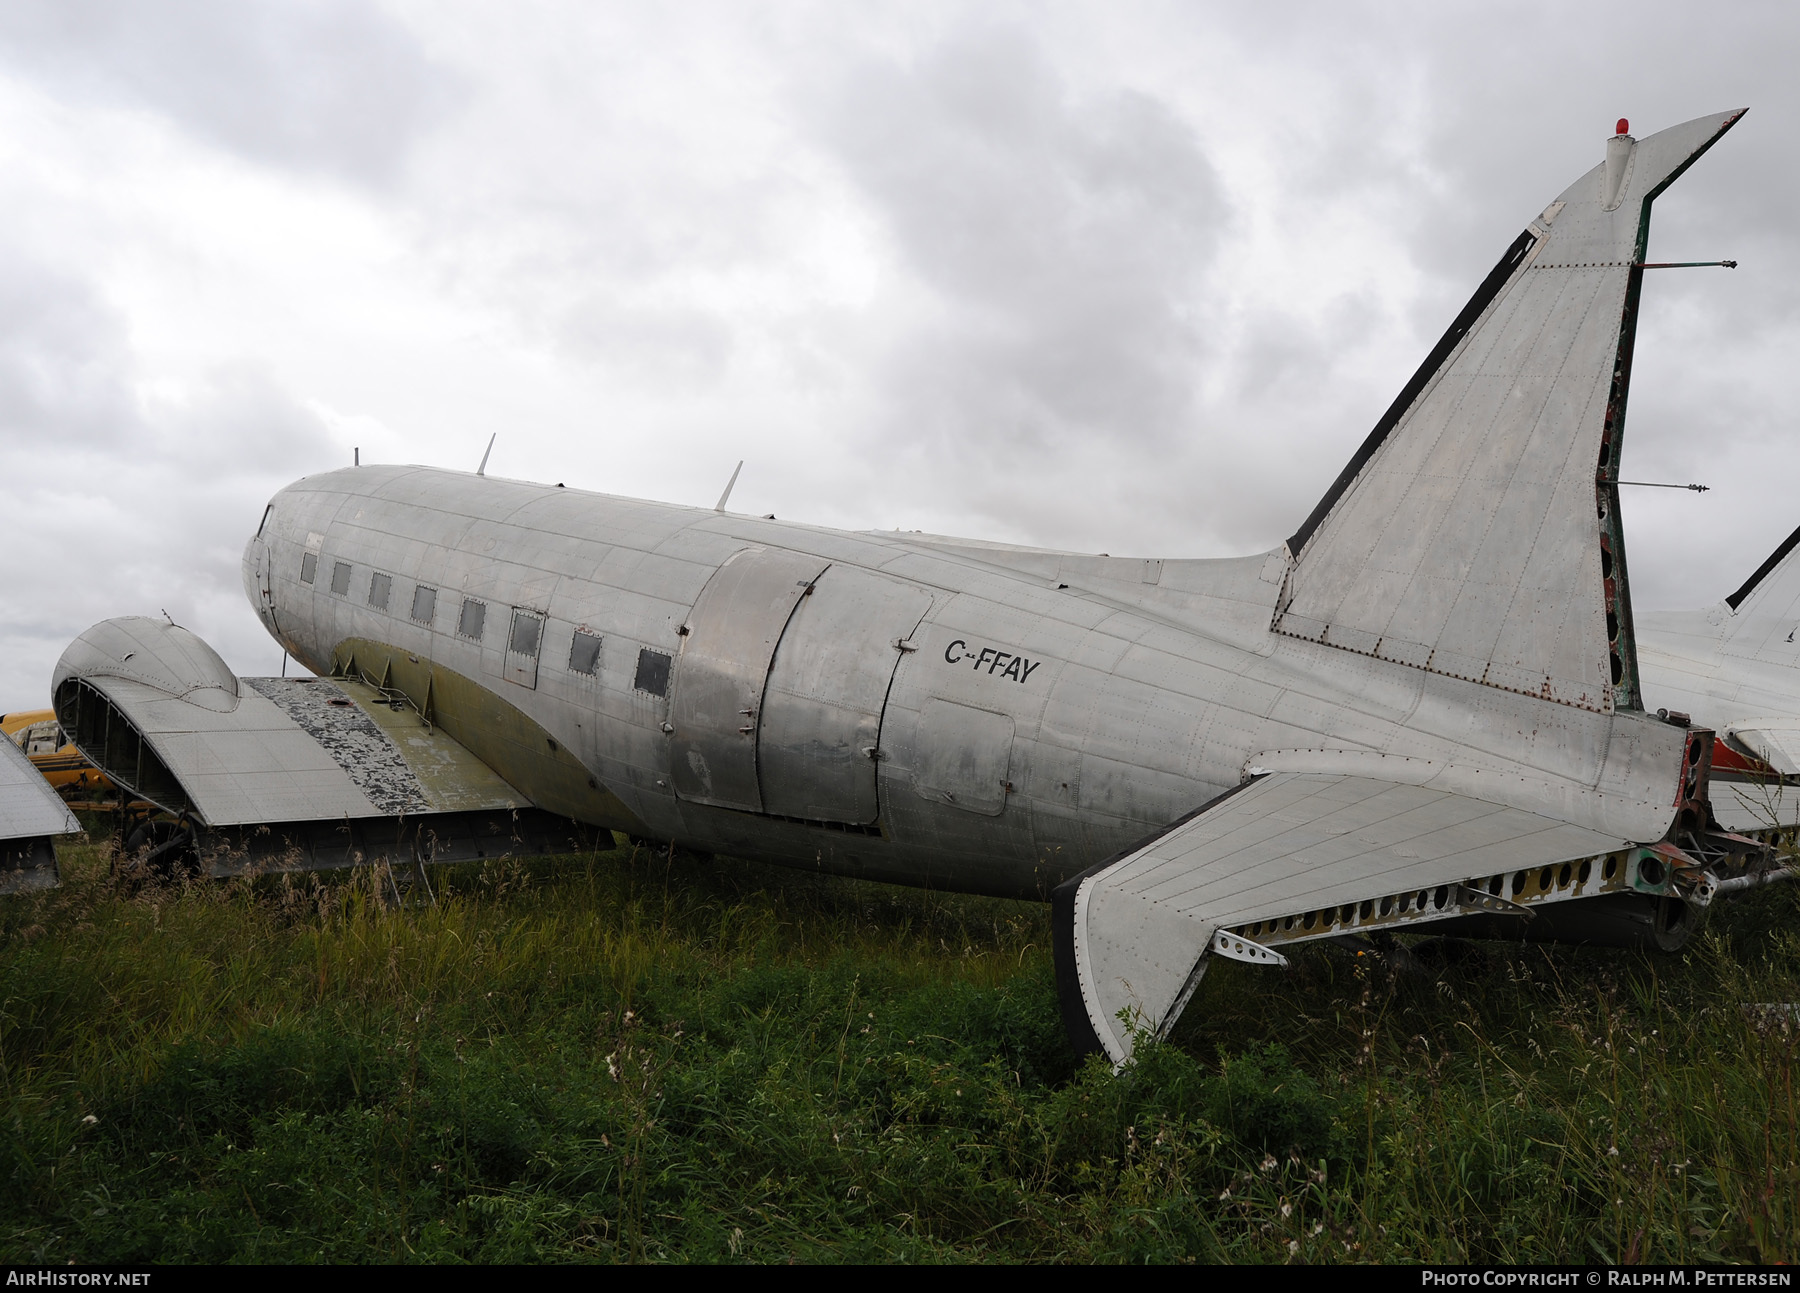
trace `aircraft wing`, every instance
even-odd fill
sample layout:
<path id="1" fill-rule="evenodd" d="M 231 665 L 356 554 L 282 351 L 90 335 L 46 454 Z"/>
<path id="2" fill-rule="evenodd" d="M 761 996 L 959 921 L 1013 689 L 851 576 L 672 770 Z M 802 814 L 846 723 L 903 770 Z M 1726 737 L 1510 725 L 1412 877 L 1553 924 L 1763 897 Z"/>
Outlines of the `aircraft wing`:
<path id="1" fill-rule="evenodd" d="M 10 739 L 0 737 L 0 893 L 12 893 L 53 886 L 57 879 L 52 837 L 81 830 L 73 815 L 30 760 Z"/>
<path id="2" fill-rule="evenodd" d="M 1086 1035 L 1117 1064 L 1130 1056 L 1134 1024 L 1163 1036 L 1174 1024 L 1213 953 L 1279 962 L 1261 943 L 1336 936 L 1426 921 L 1524 910 L 1512 900 L 1524 887 L 1578 891 L 1622 879 L 1624 870 L 1607 867 L 1562 870 L 1560 864 L 1594 860 L 1631 845 L 1615 836 L 1456 793 L 1360 776 L 1277 772 L 1246 782 L 1155 836 L 1063 884 L 1054 894 L 1059 990 L 1072 1037 Z"/>
<path id="3" fill-rule="evenodd" d="M 130 617 L 96 624 L 66 650 L 53 682 L 57 715 L 82 753 L 116 783 L 188 824 L 206 839 L 201 851 L 214 873 L 229 873 L 253 862 L 267 868 L 342 866 L 383 857 L 449 861 L 567 848 L 566 822 L 546 813 L 399 694 L 357 678 L 238 678 L 204 642 L 182 628 L 159 621 Z"/>

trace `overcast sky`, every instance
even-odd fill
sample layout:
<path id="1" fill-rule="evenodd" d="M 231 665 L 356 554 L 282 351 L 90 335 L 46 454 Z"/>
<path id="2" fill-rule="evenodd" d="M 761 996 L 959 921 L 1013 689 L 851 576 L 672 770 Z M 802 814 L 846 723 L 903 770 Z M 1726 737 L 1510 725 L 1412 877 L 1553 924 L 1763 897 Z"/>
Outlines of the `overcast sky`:
<path id="1" fill-rule="evenodd" d="M 243 601 L 238 559 L 268 496 L 291 479 L 352 460 L 473 468 L 496 431 L 490 474 L 710 506 L 741 457 L 733 508 L 842 527 L 919 529 L 1119 555 L 1216 556 L 1266 550 L 1293 531 L 1488 268 L 1529 218 L 1597 160 L 1618 116 L 1639 135 L 1730 106 L 1752 112 L 1656 205 L 1655 259 L 1739 259 L 1741 269 L 1661 273 L 1646 287 L 1625 457 L 1628 478 L 1708 483 L 1713 492 L 1633 491 L 1626 502 L 1631 572 L 1640 609 L 1714 603 L 1800 522 L 1800 219 L 1799 77 L 1794 6 L 1334 4 L 682 4 L 0 0 L 0 470 L 9 524 L 0 543 L 0 711 L 41 705 L 66 642 L 98 618 L 168 610 L 245 673 L 276 672 L 282 657 Z"/>

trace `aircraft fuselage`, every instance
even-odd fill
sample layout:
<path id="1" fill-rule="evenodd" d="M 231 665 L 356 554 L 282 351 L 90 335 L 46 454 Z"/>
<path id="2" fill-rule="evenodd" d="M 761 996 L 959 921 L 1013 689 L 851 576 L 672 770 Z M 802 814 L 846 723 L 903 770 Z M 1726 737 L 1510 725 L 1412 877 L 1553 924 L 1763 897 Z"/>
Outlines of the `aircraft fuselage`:
<path id="1" fill-rule="evenodd" d="M 1629 833 L 1632 817 L 1663 813 L 1638 788 L 1646 759 L 1679 769 L 1681 733 L 1633 714 L 1583 709 L 1278 634 L 1269 628 L 1289 565 L 1286 550 L 1231 560 L 1146 560 L 1063 554 L 896 533 L 855 533 L 422 468 L 358 467 L 302 480 L 276 495 L 244 556 L 246 591 L 268 629 L 308 669 L 356 673 L 405 695 L 539 806 L 598 826 L 693 847 L 891 881 L 997 894 L 1036 895 L 1239 784 L 1251 768 L 1375 767 L 1387 776 L 1446 776 L 1497 801 L 1545 805 Z"/>

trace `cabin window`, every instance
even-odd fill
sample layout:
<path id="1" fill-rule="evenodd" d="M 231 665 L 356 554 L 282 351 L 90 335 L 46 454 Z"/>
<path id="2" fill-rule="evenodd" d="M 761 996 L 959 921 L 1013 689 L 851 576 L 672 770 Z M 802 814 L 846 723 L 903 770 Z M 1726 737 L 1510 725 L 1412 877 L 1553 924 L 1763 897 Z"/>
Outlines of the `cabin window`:
<path id="1" fill-rule="evenodd" d="M 537 657 L 541 628 L 541 620 L 530 612 L 522 611 L 515 611 L 509 645 L 509 650 L 515 654 L 528 657 Z"/>
<path id="2" fill-rule="evenodd" d="M 331 582 L 331 592 L 336 595 L 347 596 L 350 584 L 352 569 L 349 564 L 337 561 L 334 566 Z"/>
<path id="3" fill-rule="evenodd" d="M 485 620 L 485 603 L 474 599 L 464 599 L 462 603 L 458 623 L 457 631 L 460 636 L 479 641 L 483 635 Z"/>
<path id="4" fill-rule="evenodd" d="M 303 554 L 300 572 L 300 582 L 311 585 L 315 582 L 317 566 L 317 557 L 315 553 L 308 552 Z"/>
<path id="5" fill-rule="evenodd" d="M 384 573 L 374 573 L 371 578 L 368 600 L 370 606 L 385 611 L 389 606 L 392 578 Z"/>
<path id="6" fill-rule="evenodd" d="M 667 695 L 672 661 L 669 655 L 643 647 L 639 653 L 634 686 L 638 690 L 659 696 Z"/>
<path id="7" fill-rule="evenodd" d="M 411 609 L 411 617 L 414 621 L 428 625 L 432 623 L 435 617 L 435 605 L 437 589 L 419 586 L 415 588 Z"/>
<path id="8" fill-rule="evenodd" d="M 569 668 L 574 672 L 591 676 L 596 673 L 602 639 L 578 629 L 573 636 L 569 661 Z"/>

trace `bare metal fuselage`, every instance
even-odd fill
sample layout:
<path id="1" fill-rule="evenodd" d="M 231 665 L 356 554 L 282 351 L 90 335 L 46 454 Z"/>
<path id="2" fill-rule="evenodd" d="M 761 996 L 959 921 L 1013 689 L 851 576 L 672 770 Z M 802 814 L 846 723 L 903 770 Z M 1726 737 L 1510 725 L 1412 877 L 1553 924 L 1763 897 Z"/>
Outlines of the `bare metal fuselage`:
<path id="1" fill-rule="evenodd" d="M 1065 554 L 901 534 L 853 533 L 415 467 L 359 467 L 301 480 L 277 495 L 244 556 L 246 590 L 271 634 L 315 672 L 350 671 L 400 691 L 540 806 L 589 823 L 697 848 L 903 883 L 1007 895 L 1036 895 L 1239 784 L 1250 769 L 1346 771 L 1445 785 L 1640 839 L 1666 830 L 1683 734 L 1638 714 L 1567 705 L 1272 632 L 1287 552 L 1226 560 L 1142 560 Z"/>

